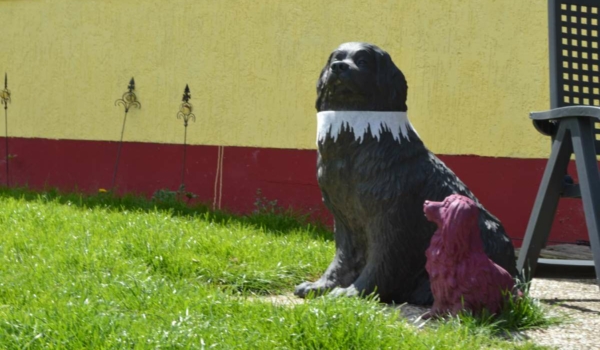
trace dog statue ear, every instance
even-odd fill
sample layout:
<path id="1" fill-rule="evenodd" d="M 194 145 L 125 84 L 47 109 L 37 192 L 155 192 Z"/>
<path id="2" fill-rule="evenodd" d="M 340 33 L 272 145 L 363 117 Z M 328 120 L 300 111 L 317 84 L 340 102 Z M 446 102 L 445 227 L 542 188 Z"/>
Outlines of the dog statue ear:
<path id="1" fill-rule="evenodd" d="M 378 65 L 378 77 L 377 81 L 380 91 L 388 94 L 388 98 L 389 106 L 394 110 L 407 112 L 407 107 L 406 103 L 408 86 L 404 75 L 393 62 L 389 54 L 383 51 L 380 55 L 377 55 Z"/>
<path id="2" fill-rule="evenodd" d="M 333 54 L 332 52 L 329 56 L 327 61 L 325 65 L 320 74 L 319 79 L 318 78 L 316 89 L 317 87 L 317 93 L 316 108 L 319 112 L 320 110 L 320 106 L 324 96 L 325 92 L 323 88 L 325 81 L 326 76 L 329 70 L 329 67 Z"/>
<path id="3" fill-rule="evenodd" d="M 448 206 L 445 212 L 445 216 L 442 220 L 444 224 L 444 243 L 450 251 L 459 256 L 469 253 L 476 252 L 483 252 L 483 243 L 480 237 L 480 230 L 478 222 L 479 214 L 479 209 L 473 201 L 465 197 L 457 195 L 451 195 L 444 200 Z"/>

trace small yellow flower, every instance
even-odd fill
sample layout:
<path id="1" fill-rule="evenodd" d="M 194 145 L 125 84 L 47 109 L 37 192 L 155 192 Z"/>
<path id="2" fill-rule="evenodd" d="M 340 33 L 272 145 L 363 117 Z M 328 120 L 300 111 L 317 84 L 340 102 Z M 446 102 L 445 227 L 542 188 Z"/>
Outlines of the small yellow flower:
<path id="1" fill-rule="evenodd" d="M 105 189 L 101 188 L 97 190 L 99 191 L 97 192 L 101 193 L 105 193 L 109 192 Z"/>

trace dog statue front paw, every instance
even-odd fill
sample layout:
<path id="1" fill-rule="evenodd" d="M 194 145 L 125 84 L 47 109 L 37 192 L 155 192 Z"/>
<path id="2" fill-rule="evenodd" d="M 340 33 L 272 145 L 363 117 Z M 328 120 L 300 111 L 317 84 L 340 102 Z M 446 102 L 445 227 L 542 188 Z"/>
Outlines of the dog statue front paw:
<path id="1" fill-rule="evenodd" d="M 315 296 L 320 296 L 324 294 L 334 287 L 327 281 L 322 281 L 320 280 L 315 282 L 304 282 L 299 285 L 295 287 L 294 295 L 304 298 L 310 295 Z"/>
<path id="2" fill-rule="evenodd" d="M 353 285 L 347 287 L 346 288 L 338 287 L 332 290 L 329 294 L 332 297 L 356 297 L 361 295 L 361 291 L 360 291 Z"/>

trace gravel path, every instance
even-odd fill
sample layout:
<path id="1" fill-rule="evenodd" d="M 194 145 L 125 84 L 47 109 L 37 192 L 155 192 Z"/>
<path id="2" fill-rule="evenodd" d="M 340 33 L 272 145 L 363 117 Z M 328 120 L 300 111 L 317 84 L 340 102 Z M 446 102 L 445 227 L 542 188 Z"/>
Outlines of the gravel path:
<path id="1" fill-rule="evenodd" d="M 536 344 L 550 346 L 559 349 L 600 349 L 600 290 L 594 280 L 571 280 L 549 279 L 533 279 L 530 295 L 544 303 L 552 305 L 549 312 L 565 315 L 569 318 L 563 323 L 544 330 L 524 331 L 524 335 Z"/>

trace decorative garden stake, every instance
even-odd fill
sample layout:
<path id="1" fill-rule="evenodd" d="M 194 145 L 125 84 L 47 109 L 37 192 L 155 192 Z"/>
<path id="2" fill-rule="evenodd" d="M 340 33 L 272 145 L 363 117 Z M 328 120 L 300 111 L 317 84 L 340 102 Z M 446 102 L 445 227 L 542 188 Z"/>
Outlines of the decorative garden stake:
<path id="1" fill-rule="evenodd" d="M 115 101 L 115 105 L 121 105 L 125 107 L 125 111 L 123 123 L 122 128 L 121 136 L 118 148 L 116 161 L 113 176 L 112 182 L 111 189 L 114 189 L 120 157 L 123 140 L 124 133 L 126 122 L 128 112 L 131 107 L 141 108 L 141 104 L 137 100 L 137 98 L 134 92 L 135 88 L 135 82 L 133 77 L 132 77 L 128 86 L 128 91 L 123 94 L 122 98 Z"/>
<path id="2" fill-rule="evenodd" d="M 429 275 L 431 289 L 434 299 L 434 303 L 426 318 L 433 316 L 455 315 L 462 310 L 468 310 L 477 315 L 486 308 L 491 314 L 499 313 L 506 298 L 511 297 L 511 293 L 520 294 L 515 286 L 515 282 L 511 274 L 488 258 L 485 252 L 479 226 L 479 216 L 480 210 L 474 201 L 466 197 L 454 194 L 449 196 L 442 202 L 425 201 L 423 209 L 427 219 L 437 224 L 438 228 L 433 235 L 430 245 L 426 252 L 426 269 Z"/>
<path id="3" fill-rule="evenodd" d="M 182 100 L 183 103 L 180 105 L 180 109 L 177 115 L 177 119 L 183 119 L 184 123 L 184 130 L 183 153 L 183 161 L 181 179 L 181 189 L 185 184 L 186 157 L 187 131 L 189 120 L 195 121 L 195 116 L 192 112 L 193 110 L 193 106 L 189 101 L 191 97 L 189 86 L 186 84 Z"/>
<path id="4" fill-rule="evenodd" d="M 8 117 L 7 115 L 8 103 L 11 102 L 11 93 L 7 86 L 7 73 L 5 73 L 4 88 L 0 93 L 0 103 L 4 105 L 5 115 L 5 139 L 6 173 L 6 184 L 8 188 L 10 184 L 9 179 L 9 158 L 8 135 L 8 128 L 7 123 Z"/>

